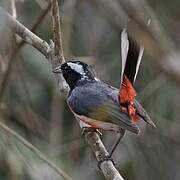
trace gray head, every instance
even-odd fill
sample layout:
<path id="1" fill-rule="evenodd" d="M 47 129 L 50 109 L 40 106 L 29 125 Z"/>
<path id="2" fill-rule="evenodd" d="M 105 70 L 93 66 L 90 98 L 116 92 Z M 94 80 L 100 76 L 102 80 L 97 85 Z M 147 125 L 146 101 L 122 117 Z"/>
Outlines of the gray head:
<path id="1" fill-rule="evenodd" d="M 95 72 L 93 68 L 85 63 L 84 63 L 80 61 L 69 61 L 65 63 L 56 68 L 53 72 L 55 73 L 59 73 L 61 72 L 64 78 L 68 84 L 71 90 L 72 89 L 73 89 L 77 83 L 78 82 L 81 80 L 91 80 L 91 81 L 95 80 Z"/>

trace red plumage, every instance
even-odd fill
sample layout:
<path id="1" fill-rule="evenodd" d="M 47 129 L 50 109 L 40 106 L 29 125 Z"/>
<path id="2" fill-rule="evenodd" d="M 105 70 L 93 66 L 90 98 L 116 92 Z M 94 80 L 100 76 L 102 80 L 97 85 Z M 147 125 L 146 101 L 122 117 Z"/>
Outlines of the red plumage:
<path id="1" fill-rule="evenodd" d="M 128 113 L 131 118 L 133 122 L 137 122 L 138 120 L 137 113 L 136 115 L 136 110 L 134 106 L 134 101 L 136 96 L 136 92 L 133 86 L 127 77 L 124 74 L 123 79 L 122 86 L 121 86 L 119 94 L 119 99 L 122 107 L 121 108 L 122 110 Z"/>

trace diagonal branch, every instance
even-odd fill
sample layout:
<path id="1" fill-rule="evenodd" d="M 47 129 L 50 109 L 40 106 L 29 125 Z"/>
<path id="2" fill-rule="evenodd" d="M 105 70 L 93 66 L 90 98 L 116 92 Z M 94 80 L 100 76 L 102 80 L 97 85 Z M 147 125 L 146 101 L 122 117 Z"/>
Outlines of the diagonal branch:
<path id="1" fill-rule="evenodd" d="M 33 23 L 31 28 L 30 29 L 31 32 L 35 32 L 42 22 L 48 13 L 51 7 L 51 4 L 49 3 L 46 8 L 42 10 L 37 18 L 34 23 Z M 25 41 L 23 39 L 19 44 L 17 50 L 16 54 L 18 52 L 20 48 L 24 45 Z"/>
<path id="2" fill-rule="evenodd" d="M 105 178 L 105 179 L 110 180 L 124 180 L 120 173 L 117 170 L 114 165 L 112 161 L 110 160 L 103 161 L 104 157 L 108 157 L 109 155 L 109 154 L 106 149 L 99 136 L 96 132 L 85 132 L 85 138 L 88 143 L 90 146 L 95 155 L 97 160 L 100 164 L 100 168 Z M 103 162 L 101 163 L 99 162 Z"/>
<path id="3" fill-rule="evenodd" d="M 30 143 L 24 139 L 24 138 L 8 127 L 4 124 L 0 122 L 0 129 L 3 130 L 9 134 L 7 135 L 10 135 L 17 139 L 19 141 L 29 149 L 33 152 L 43 161 L 47 164 L 53 169 L 61 176 L 66 180 L 71 180 L 73 179 L 62 170 L 59 168 L 53 163 L 39 150 Z"/>
<path id="4" fill-rule="evenodd" d="M 29 44 L 36 48 L 38 50 L 43 54 L 46 56 L 50 55 L 49 54 L 50 49 L 48 43 L 37 36 L 28 29 L 18 21 L 15 19 L 10 15 L 2 8 L 0 6 L 0 16 L 1 18 L 5 18 L 7 25 L 10 28 L 23 39 Z"/>

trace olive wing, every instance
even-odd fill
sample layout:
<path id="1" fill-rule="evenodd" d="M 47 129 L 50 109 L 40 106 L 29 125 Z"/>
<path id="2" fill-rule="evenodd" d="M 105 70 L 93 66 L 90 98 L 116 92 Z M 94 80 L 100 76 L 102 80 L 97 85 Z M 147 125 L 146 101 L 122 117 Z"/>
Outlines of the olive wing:
<path id="1" fill-rule="evenodd" d="M 70 107 L 76 114 L 86 116 L 88 117 L 99 121 L 113 123 L 119 126 L 120 128 L 128 130 L 135 133 L 139 133 L 139 129 L 138 128 L 131 120 L 127 114 L 121 111 L 120 112 L 120 107 L 118 103 L 113 99 L 117 99 L 115 97 L 111 98 L 111 97 L 108 92 L 107 87 L 102 87 L 102 91 L 100 85 L 99 87 L 92 85 L 94 86 L 79 87 L 74 89 L 71 93 L 68 98 L 68 103 Z M 118 93 L 117 91 L 117 95 L 118 97 Z"/>

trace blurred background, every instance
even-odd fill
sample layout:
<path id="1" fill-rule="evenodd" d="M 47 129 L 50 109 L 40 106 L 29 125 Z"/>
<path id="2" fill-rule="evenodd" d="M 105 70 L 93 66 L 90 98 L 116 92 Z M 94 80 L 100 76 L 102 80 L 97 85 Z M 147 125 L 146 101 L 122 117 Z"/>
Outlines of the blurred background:
<path id="1" fill-rule="evenodd" d="M 118 88 L 120 81 L 121 64 L 120 43 L 120 31 L 126 26 L 130 32 L 132 39 L 139 40 L 145 44 L 145 50 L 135 86 L 138 93 L 137 99 L 141 102 L 156 124 L 156 129 L 146 126 L 143 122 L 139 124 L 141 131 L 140 136 L 127 132 L 113 156 L 117 168 L 126 180 L 180 180 L 180 174 L 180 88 L 180 80 L 178 72 L 180 73 L 179 58 L 175 58 L 173 69 L 167 58 L 173 52 L 178 52 L 180 45 L 180 1 L 156 0 L 141 1 L 121 0 L 90 0 L 60 0 L 60 13 L 62 21 L 63 44 L 66 58 L 78 57 L 82 61 L 93 65 L 100 79 Z M 6 23 L 0 16 L 0 120 L 18 133 L 47 155 L 52 161 L 68 173 L 74 180 L 100 180 L 105 178 L 98 169 L 96 161 L 90 148 L 83 138 L 78 124 L 69 110 L 63 96 L 58 92 L 50 65 L 43 55 L 31 46 L 26 44 L 19 46 L 20 38 L 16 36 L 6 27 Z M 0 180 L 53 180 L 62 179 L 50 167 L 43 162 L 32 152 L 14 138 L 0 129 Z M 19 0 L 15 2 L 17 19 L 43 39 L 48 42 L 52 37 L 52 27 L 49 0 Z M 104 144 L 109 151 L 117 138 L 116 134 L 107 131 L 102 137 Z M 0 0 L 0 5 L 12 14 L 11 0 Z M 151 24 L 147 27 L 143 24 L 148 24 L 151 20 Z M 154 45 L 148 38 L 154 39 Z M 162 55 L 161 50 L 168 53 Z"/>

